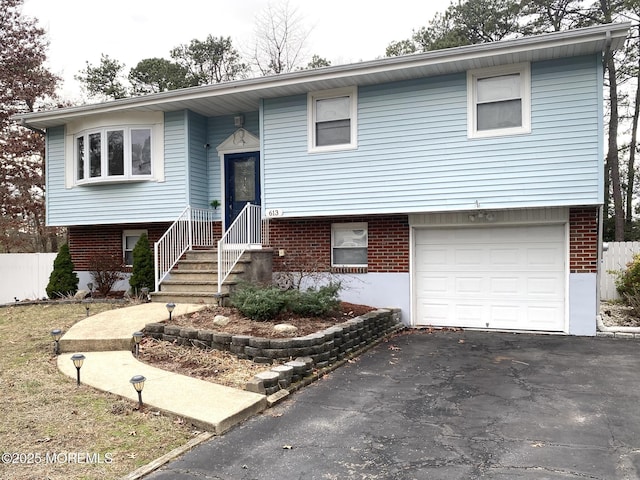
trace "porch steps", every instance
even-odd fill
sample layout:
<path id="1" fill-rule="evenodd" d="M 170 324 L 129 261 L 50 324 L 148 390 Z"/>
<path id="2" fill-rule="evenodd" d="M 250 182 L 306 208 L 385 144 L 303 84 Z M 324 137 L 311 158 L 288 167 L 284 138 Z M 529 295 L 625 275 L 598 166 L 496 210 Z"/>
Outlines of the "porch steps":
<path id="1" fill-rule="evenodd" d="M 159 292 L 151 293 L 151 301 L 156 302 L 191 303 L 218 304 L 229 295 L 232 288 L 237 284 L 245 270 L 246 265 L 249 261 L 245 259 L 241 259 L 222 286 L 222 291 L 218 293 L 217 250 L 193 250 L 186 253 L 172 270 L 168 278 L 162 282 Z"/>

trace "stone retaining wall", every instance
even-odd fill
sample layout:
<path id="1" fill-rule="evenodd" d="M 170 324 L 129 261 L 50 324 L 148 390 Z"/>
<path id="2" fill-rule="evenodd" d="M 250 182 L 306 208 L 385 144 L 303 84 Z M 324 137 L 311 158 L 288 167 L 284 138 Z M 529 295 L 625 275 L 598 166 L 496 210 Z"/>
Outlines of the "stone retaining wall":
<path id="1" fill-rule="evenodd" d="M 252 360 L 256 363 L 271 364 L 275 362 L 279 363 L 300 357 L 310 358 L 314 368 L 323 368 L 376 341 L 401 326 L 401 309 L 379 309 L 310 335 L 290 338 L 264 338 L 245 335 L 237 335 L 157 323 L 147 324 L 144 330 L 147 335 L 153 338 L 176 343 L 180 345 L 191 346 L 207 349 L 215 349 L 232 352 L 239 358 Z"/>

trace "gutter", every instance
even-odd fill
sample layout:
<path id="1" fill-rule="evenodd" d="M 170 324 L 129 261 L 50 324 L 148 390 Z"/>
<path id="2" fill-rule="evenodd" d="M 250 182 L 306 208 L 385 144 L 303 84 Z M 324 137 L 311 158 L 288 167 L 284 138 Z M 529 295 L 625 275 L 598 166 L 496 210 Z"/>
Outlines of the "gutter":
<path id="1" fill-rule="evenodd" d="M 46 133 L 45 131 L 36 127 L 32 126 L 28 124 L 25 118 L 22 118 L 20 124 L 24 127 L 30 130 L 40 134 L 44 136 Z"/>

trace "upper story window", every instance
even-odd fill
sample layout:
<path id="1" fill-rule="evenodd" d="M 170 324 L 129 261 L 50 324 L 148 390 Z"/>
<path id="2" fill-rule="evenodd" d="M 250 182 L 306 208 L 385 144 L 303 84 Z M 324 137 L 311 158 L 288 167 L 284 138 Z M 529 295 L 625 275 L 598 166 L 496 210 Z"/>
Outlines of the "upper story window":
<path id="1" fill-rule="evenodd" d="M 531 129 L 531 106 L 530 68 L 529 63 L 469 71 L 467 75 L 468 115 L 468 137 L 475 138 L 530 133 Z"/>
<path id="2" fill-rule="evenodd" d="M 309 93 L 308 98 L 308 139 L 310 152 L 319 152 L 352 149 L 357 147 L 357 92 L 356 87 Z"/>
<path id="3" fill-rule="evenodd" d="M 130 127 L 102 128 L 97 130 L 81 132 L 75 136 L 75 167 L 77 183 L 132 180 L 152 178 L 152 127 L 136 126 Z"/>

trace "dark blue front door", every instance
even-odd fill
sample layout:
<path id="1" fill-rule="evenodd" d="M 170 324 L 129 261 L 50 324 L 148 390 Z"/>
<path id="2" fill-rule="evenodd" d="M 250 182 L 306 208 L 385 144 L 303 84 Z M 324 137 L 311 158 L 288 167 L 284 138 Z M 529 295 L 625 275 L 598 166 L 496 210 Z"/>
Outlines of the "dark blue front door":
<path id="1" fill-rule="evenodd" d="M 228 154 L 224 156 L 225 168 L 225 229 L 229 228 L 231 224 L 247 203 L 258 205 L 260 204 L 260 171 L 259 173 L 260 159 L 259 152 L 248 152 L 250 153 Z"/>

